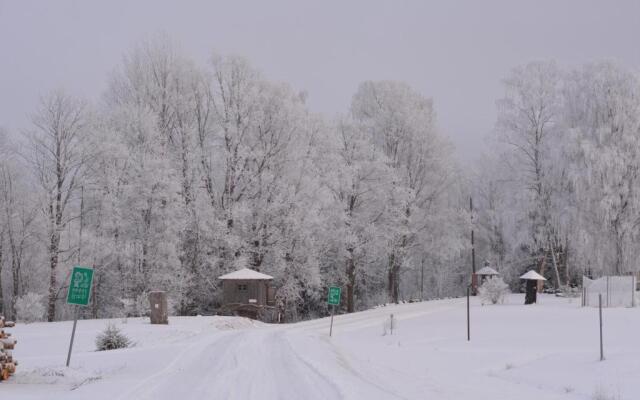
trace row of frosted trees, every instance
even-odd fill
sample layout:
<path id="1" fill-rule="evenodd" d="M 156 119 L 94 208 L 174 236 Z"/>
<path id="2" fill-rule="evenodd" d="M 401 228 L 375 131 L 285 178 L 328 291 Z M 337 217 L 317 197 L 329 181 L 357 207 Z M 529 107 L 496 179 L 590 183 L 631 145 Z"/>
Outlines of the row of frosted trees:
<path id="1" fill-rule="evenodd" d="M 265 78 L 243 58 L 213 56 L 205 66 L 193 63 L 165 38 L 135 47 L 109 78 L 106 91 L 92 104 L 59 91 L 45 95 L 31 117 L 31 125 L 20 132 L 0 133 L 0 309 L 13 318 L 17 305 L 40 300 L 50 321 L 70 316 L 63 302 L 70 267 L 78 263 L 96 269 L 92 305 L 84 313 L 95 318 L 137 313 L 149 290 L 167 290 L 175 314 L 214 313 L 220 299 L 218 276 L 244 266 L 275 276 L 276 303 L 288 321 L 325 314 L 326 286 L 339 285 L 345 289 L 344 309 L 349 312 L 385 302 L 459 295 L 470 281 L 470 229 L 475 229 L 477 258 L 490 261 L 516 289 L 518 275 L 531 267 L 545 274 L 556 287 L 578 282 L 580 276 L 637 272 L 640 226 L 640 81 L 635 73 L 612 63 L 598 63 L 563 72 L 554 63 L 531 63 L 515 69 L 504 81 L 504 96 L 499 100 L 495 134 L 488 139 L 487 153 L 464 175 L 454 160 L 452 147 L 438 131 L 433 102 L 405 84 L 393 81 L 363 82 L 355 93 L 349 110 L 334 118 L 312 113 L 306 105 L 306 94 Z M 468 214 L 469 195 L 474 197 L 475 214 Z"/>
<path id="2" fill-rule="evenodd" d="M 640 255 L 640 82 L 638 73 L 611 62 L 602 62 L 564 71 L 551 62 L 535 62 L 515 69 L 504 82 L 505 96 L 497 101 L 498 113 L 495 136 L 490 140 L 492 151 L 480 163 L 475 192 L 481 208 L 479 215 L 484 249 L 494 263 L 502 267 L 510 278 L 531 267 L 546 274 L 554 287 L 579 283 L 582 274 L 593 276 L 633 274 L 640 270 L 636 261 Z"/>
<path id="3" fill-rule="evenodd" d="M 306 95 L 284 84 L 267 80 L 243 58 L 213 56 L 207 65 L 196 65 L 167 40 L 156 40 L 134 48 L 110 77 L 106 91 L 94 105 L 57 91 L 44 96 L 25 132 L 2 135 L 0 177 L 0 299 L 7 315 L 14 315 L 16 301 L 30 293 L 42 294 L 48 321 L 70 316 L 63 302 L 70 267 L 78 263 L 95 268 L 92 306 L 85 310 L 87 317 L 108 317 L 134 312 L 137 301 L 152 289 L 167 290 L 176 314 L 212 313 L 217 308 L 221 289 L 216 277 L 245 266 L 275 276 L 277 304 L 289 321 L 325 314 L 325 290 L 331 284 L 345 287 L 345 311 L 352 311 L 383 302 L 458 294 L 467 278 L 465 246 L 469 220 L 461 176 L 452 158 L 452 146 L 438 133 L 432 101 L 400 82 L 364 82 L 358 88 L 349 111 L 333 119 L 312 113 L 305 104 Z"/>

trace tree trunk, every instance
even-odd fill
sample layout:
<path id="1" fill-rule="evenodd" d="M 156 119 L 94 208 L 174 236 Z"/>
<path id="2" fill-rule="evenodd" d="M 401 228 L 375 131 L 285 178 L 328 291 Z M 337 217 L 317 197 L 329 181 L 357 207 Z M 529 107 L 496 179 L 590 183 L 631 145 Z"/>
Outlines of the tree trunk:
<path id="1" fill-rule="evenodd" d="M 557 263 L 556 255 L 555 254 L 554 245 L 549 241 L 550 250 L 551 252 L 552 260 L 555 276 L 555 289 L 559 289 L 561 285 L 561 283 L 559 271 Z"/>
<path id="2" fill-rule="evenodd" d="M 54 229 L 51 235 L 51 239 L 49 248 L 50 262 L 50 280 L 48 300 L 48 321 L 52 323 L 55 319 L 57 292 L 57 278 L 56 274 L 57 270 L 59 252 L 58 252 L 60 237 L 58 231 Z"/>
<path id="3" fill-rule="evenodd" d="M 618 235 L 616 237 L 615 244 L 616 250 L 616 256 L 614 268 L 614 275 L 620 275 L 622 274 L 623 256 L 623 252 L 622 243 L 623 239 Z"/>
<path id="4" fill-rule="evenodd" d="M 353 257 L 353 248 L 348 248 L 347 250 L 349 254 L 346 261 L 347 290 L 346 292 L 347 312 L 351 313 L 354 312 L 355 307 L 354 305 L 354 301 L 356 278 L 356 272 L 355 261 Z"/>
<path id="5" fill-rule="evenodd" d="M 398 304 L 399 300 L 399 284 L 398 277 L 399 267 L 397 264 L 397 257 L 394 251 L 389 257 L 388 282 L 388 292 L 390 301 L 394 303 Z"/>
<path id="6" fill-rule="evenodd" d="M 540 265 L 540 275 L 544 276 L 546 264 L 546 253 L 544 252 L 543 251 L 542 258 Z M 537 290 L 540 294 L 543 290 L 544 286 L 544 281 L 540 280 L 541 281 L 535 281 L 533 282 L 537 282 Z"/>

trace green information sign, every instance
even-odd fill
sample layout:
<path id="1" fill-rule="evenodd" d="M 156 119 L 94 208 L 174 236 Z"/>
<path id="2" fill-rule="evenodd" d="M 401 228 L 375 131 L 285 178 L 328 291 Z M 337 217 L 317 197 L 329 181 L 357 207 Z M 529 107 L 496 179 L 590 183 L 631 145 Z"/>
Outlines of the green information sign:
<path id="1" fill-rule="evenodd" d="M 329 289 L 328 300 L 328 304 L 331 305 L 338 305 L 340 304 L 341 294 L 341 288 L 339 287 L 330 287 Z"/>
<path id="2" fill-rule="evenodd" d="M 67 303 L 83 306 L 88 306 L 91 292 L 93 275 L 93 269 L 85 267 L 75 266 L 73 269 L 69 286 L 67 299 Z"/>

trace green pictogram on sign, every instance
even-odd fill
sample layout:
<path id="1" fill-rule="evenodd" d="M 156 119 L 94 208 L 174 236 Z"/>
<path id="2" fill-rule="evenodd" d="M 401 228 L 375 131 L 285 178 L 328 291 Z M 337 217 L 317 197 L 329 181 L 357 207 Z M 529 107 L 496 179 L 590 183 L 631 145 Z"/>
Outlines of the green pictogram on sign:
<path id="1" fill-rule="evenodd" d="M 67 302 L 68 304 L 72 304 L 84 306 L 88 305 L 91 293 L 93 274 L 93 269 L 84 267 L 75 266 L 72 272 L 68 291 Z"/>
<path id="2" fill-rule="evenodd" d="M 331 305 L 338 305 L 340 304 L 341 292 L 341 288 L 339 287 L 330 287 L 329 289 L 328 300 L 328 304 Z"/>

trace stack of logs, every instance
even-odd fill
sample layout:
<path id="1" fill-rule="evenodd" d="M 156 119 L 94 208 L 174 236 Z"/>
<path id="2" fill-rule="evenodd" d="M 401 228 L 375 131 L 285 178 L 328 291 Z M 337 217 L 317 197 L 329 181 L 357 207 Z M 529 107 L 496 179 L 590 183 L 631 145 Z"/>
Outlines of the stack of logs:
<path id="1" fill-rule="evenodd" d="M 5 332 L 4 328 L 14 327 L 15 323 L 11 321 L 6 321 L 4 317 L 0 315 L 0 381 L 7 380 L 10 375 L 14 373 L 17 365 L 19 364 L 13 359 L 11 350 L 13 350 L 17 342 L 16 340 L 12 338 L 10 333 Z"/>

